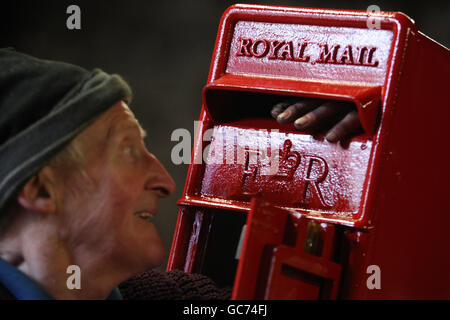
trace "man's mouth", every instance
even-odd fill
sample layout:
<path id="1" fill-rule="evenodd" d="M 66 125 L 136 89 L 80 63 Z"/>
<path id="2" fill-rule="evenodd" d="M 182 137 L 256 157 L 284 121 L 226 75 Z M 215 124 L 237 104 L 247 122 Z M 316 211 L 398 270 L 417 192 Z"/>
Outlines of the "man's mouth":
<path id="1" fill-rule="evenodd" d="M 155 213 L 148 211 L 139 211 L 141 212 L 136 212 L 135 215 L 140 218 L 147 221 L 152 222 L 152 218 L 154 217 Z"/>

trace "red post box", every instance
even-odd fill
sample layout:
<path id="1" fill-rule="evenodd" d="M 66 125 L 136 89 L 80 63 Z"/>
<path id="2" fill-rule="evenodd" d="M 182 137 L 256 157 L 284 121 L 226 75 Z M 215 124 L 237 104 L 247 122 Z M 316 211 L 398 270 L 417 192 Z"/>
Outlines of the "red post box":
<path id="1" fill-rule="evenodd" d="M 450 155 L 448 150 L 450 109 L 446 94 L 450 72 L 450 51 L 422 34 L 411 19 L 401 13 L 384 12 L 374 15 L 359 11 L 329 10 L 245 5 L 235 5 L 226 10 L 221 20 L 207 83 L 203 91 L 203 103 L 192 158 L 182 198 L 177 202 L 180 208 L 167 270 L 177 269 L 208 275 L 220 285 L 233 286 L 233 299 L 407 299 L 450 298 L 450 234 L 449 173 Z M 293 124 L 280 125 L 270 117 L 271 107 L 279 101 L 302 97 L 350 101 L 358 110 L 363 132 L 344 143 L 330 143 L 320 134 L 315 135 L 295 130 Z M 376 19 L 377 28 L 369 26 L 370 19 Z"/>

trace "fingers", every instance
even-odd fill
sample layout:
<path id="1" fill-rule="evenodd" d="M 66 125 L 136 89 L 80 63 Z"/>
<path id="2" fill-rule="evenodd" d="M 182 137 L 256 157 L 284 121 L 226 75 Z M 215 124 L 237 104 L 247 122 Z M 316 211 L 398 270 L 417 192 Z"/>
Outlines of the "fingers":
<path id="1" fill-rule="evenodd" d="M 271 113 L 272 117 L 276 119 L 280 113 L 281 114 L 291 103 L 289 102 L 282 102 L 278 103 L 272 108 Z"/>
<path id="2" fill-rule="evenodd" d="M 361 128 L 358 112 L 351 103 L 342 101 L 327 101 L 315 99 L 306 99 L 295 103 L 289 102 L 283 102 L 279 103 L 272 108 L 271 114 L 280 124 L 290 123 L 294 122 L 295 128 L 299 130 L 308 131 L 321 131 L 332 127 L 327 133 L 325 138 L 330 142 L 337 142 L 345 137 L 354 133 Z"/>
<path id="3" fill-rule="evenodd" d="M 331 142 L 336 142 L 349 135 L 353 133 L 361 127 L 357 110 L 354 110 L 349 113 L 330 130 L 328 132 L 325 138 Z"/>
<path id="4" fill-rule="evenodd" d="M 294 124 L 296 129 L 303 130 L 309 130 L 314 129 L 320 126 L 326 125 L 335 119 L 341 114 L 343 110 L 339 108 L 335 102 L 325 102 L 305 115 L 295 120 Z"/>
<path id="5" fill-rule="evenodd" d="M 292 103 L 277 104 L 272 110 L 272 115 L 276 118 L 278 122 L 283 124 L 292 122 L 296 119 L 311 111 L 319 105 L 319 101 L 311 99 L 307 99 L 309 100 L 305 100 L 291 104 Z"/>

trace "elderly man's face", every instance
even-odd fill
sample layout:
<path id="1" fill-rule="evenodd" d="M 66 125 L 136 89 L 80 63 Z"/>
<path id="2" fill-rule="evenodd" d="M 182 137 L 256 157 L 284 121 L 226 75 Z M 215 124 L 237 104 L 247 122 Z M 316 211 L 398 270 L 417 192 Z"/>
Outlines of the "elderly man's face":
<path id="1" fill-rule="evenodd" d="M 161 264 L 165 256 L 165 249 L 155 227 L 149 217 L 157 212 L 159 199 L 174 192 L 175 185 L 169 174 L 155 157 L 147 151 L 143 141 L 142 131 L 132 112 L 124 102 L 119 102 L 102 115 L 77 137 L 82 147 L 86 160 L 81 168 L 89 178 L 89 182 L 76 170 L 61 173 L 62 190 L 58 200 L 58 210 L 63 212 L 65 229 L 62 231 L 75 252 L 91 259 L 94 264 L 99 259 L 111 262 L 113 268 L 144 270 Z"/>

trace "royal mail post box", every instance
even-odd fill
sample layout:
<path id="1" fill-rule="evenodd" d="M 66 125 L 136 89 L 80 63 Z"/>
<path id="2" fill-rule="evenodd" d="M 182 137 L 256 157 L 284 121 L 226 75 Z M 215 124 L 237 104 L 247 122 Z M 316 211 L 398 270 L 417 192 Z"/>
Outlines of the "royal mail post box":
<path id="1" fill-rule="evenodd" d="M 449 166 L 450 162 L 448 121 L 450 114 L 447 96 L 450 62 L 449 50 L 422 34 L 411 19 L 401 13 L 384 12 L 374 16 L 362 11 L 327 10 L 243 5 L 234 5 L 225 12 L 220 23 L 208 80 L 203 92 L 203 106 L 183 195 L 179 202 L 179 213 L 167 270 L 176 269 L 208 275 L 220 285 L 233 287 L 233 299 L 407 299 L 450 298 L 450 261 L 448 247 L 450 243 Z M 329 143 L 323 135 L 297 131 L 292 124 L 280 125 L 270 115 L 271 106 L 282 100 L 316 98 L 351 102 L 358 111 L 362 127 L 361 133 L 341 143 Z"/>

